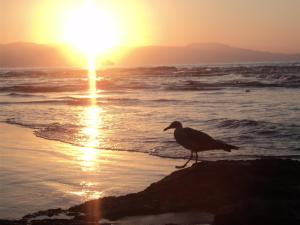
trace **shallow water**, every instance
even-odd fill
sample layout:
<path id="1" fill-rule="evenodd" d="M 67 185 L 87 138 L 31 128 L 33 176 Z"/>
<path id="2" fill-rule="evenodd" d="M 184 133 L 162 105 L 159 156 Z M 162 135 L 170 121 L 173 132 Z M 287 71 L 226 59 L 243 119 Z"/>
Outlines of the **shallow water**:
<path id="1" fill-rule="evenodd" d="M 143 190 L 150 184 L 159 180 L 174 170 L 175 163 L 182 164 L 181 160 L 164 159 L 141 153 L 131 153 L 123 151 L 99 151 L 96 149 L 84 147 L 78 147 L 59 142 L 55 142 L 35 137 L 29 129 L 4 124 L 0 124 L 0 150 L 0 218 L 20 218 L 26 214 L 47 209 L 61 207 L 66 208 L 85 201 L 105 196 L 126 194 Z"/>

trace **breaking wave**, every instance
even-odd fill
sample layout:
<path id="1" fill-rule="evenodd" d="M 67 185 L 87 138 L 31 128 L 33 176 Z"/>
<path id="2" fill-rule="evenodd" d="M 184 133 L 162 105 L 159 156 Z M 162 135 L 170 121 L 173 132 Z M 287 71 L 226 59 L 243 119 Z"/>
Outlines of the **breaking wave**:
<path id="1" fill-rule="evenodd" d="M 135 90 L 154 90 L 183 91 L 211 91 L 227 88 L 300 88 L 300 65 L 282 66 L 262 66 L 202 67 L 160 67 L 111 69 L 98 72 L 101 79 L 97 80 L 97 90 L 124 90 L 128 89 Z M 0 77 L 8 77 L 9 82 L 6 85 L 0 86 L 0 92 L 9 92 L 38 93 L 57 92 L 88 91 L 88 82 L 86 72 L 82 70 L 58 70 L 56 71 L 9 71 L 0 73 Z M 20 80 L 20 76 L 24 78 L 24 82 L 16 85 L 13 81 L 16 79 Z M 53 84 L 49 83 L 49 79 L 53 79 Z M 30 78 L 35 82 L 30 84 Z M 64 81 L 68 78 L 68 85 Z"/>
<path id="2" fill-rule="evenodd" d="M 300 126 L 295 124 L 281 123 L 276 123 L 264 121 L 260 121 L 245 119 L 240 120 L 230 119 L 216 119 L 214 120 L 210 120 L 211 123 L 218 128 L 223 129 L 228 129 L 232 130 L 232 132 L 236 131 L 241 138 L 245 139 L 255 137 L 265 138 L 269 137 L 274 138 L 288 138 L 295 141 L 300 140 Z"/>

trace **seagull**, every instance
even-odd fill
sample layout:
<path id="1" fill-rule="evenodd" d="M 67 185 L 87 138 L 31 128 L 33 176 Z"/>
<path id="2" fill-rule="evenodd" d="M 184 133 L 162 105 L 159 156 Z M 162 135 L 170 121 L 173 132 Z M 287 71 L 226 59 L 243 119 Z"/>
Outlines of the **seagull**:
<path id="1" fill-rule="evenodd" d="M 196 155 L 196 164 L 198 160 L 198 154 L 196 154 L 200 151 L 203 151 L 219 149 L 223 149 L 225 151 L 230 152 L 232 148 L 233 149 L 239 149 L 239 147 L 232 145 L 227 144 L 224 142 L 213 138 L 207 134 L 201 131 L 196 130 L 188 127 L 183 128 L 182 123 L 178 121 L 174 121 L 167 127 L 163 130 L 165 131 L 169 129 L 175 129 L 174 134 L 174 136 L 178 144 L 182 145 L 185 148 L 191 151 L 191 153 L 190 157 L 186 163 L 184 165 L 180 166 L 176 166 L 176 168 L 182 168 L 186 167 L 186 166 L 193 157 L 193 154 L 195 151 Z"/>

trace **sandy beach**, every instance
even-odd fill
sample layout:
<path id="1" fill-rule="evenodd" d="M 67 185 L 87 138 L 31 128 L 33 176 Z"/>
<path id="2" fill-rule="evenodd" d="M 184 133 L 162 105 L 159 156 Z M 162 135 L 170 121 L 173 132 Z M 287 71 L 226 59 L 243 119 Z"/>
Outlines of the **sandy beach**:
<path id="1" fill-rule="evenodd" d="M 121 195 L 141 191 L 150 184 L 159 180 L 176 169 L 173 167 L 177 164 L 181 164 L 184 160 L 165 159 L 141 153 L 118 151 L 98 150 L 78 147 L 56 141 L 51 141 L 35 137 L 31 129 L 0 123 L 0 161 L 0 181 L 1 185 L 0 192 L 1 199 L 0 206 L 0 219 L 8 218 L 12 219 L 21 217 L 26 214 L 45 209 L 59 207 L 66 208 L 84 201 L 110 195 Z"/>

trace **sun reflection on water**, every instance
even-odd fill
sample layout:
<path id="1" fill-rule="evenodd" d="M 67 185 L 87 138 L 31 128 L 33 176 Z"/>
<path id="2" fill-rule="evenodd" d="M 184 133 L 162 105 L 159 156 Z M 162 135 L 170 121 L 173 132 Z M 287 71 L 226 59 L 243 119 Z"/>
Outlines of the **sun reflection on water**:
<path id="1" fill-rule="evenodd" d="M 80 158 L 82 170 L 86 171 L 91 170 L 96 170 L 96 163 L 99 156 L 99 149 L 98 151 L 99 143 L 99 138 L 100 134 L 99 127 L 101 124 L 101 114 L 102 110 L 97 104 L 97 90 L 96 85 L 97 77 L 94 62 L 94 57 L 90 56 L 89 59 L 88 73 L 89 83 L 89 97 L 91 101 L 91 104 L 85 108 L 82 118 L 82 123 L 84 127 L 81 132 L 86 138 L 82 141 L 81 145 L 85 147 L 81 147 L 82 155 L 81 153 Z"/>
<path id="2" fill-rule="evenodd" d="M 90 105 L 92 106 L 88 106 L 85 110 L 83 119 L 84 121 L 84 126 L 85 126 L 82 130 L 83 134 L 88 138 L 85 141 L 85 143 L 82 143 L 85 147 L 94 148 L 100 147 L 99 146 L 98 136 L 100 135 L 99 132 L 98 126 L 101 125 L 101 119 L 100 115 L 101 113 L 101 109 L 96 105 Z"/>
<path id="3" fill-rule="evenodd" d="M 82 190 L 74 191 L 69 192 L 80 197 L 84 201 L 88 200 L 89 199 L 94 199 L 98 198 L 102 196 L 103 192 L 95 190 L 94 191 L 92 187 L 95 186 L 95 183 L 91 182 L 87 182 L 83 181 L 80 184 L 80 185 L 82 188 Z"/>
<path id="4" fill-rule="evenodd" d="M 100 154 L 99 145 L 99 137 L 101 134 L 99 128 L 102 122 L 101 118 L 102 110 L 97 104 L 97 88 L 96 84 L 97 78 L 93 57 L 89 57 L 88 75 L 89 81 L 89 91 L 88 95 L 90 99 L 90 105 L 85 107 L 81 117 L 81 123 L 83 127 L 81 131 L 83 137 L 80 144 L 82 146 L 79 151 L 77 156 L 82 172 L 82 180 L 79 185 L 80 185 L 80 189 L 70 191 L 70 193 L 79 197 L 84 201 L 91 199 L 99 198 L 103 193 L 95 189 L 95 183 L 87 178 L 92 174 L 99 169 Z"/>

